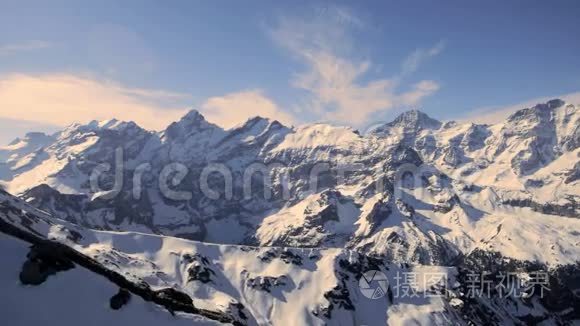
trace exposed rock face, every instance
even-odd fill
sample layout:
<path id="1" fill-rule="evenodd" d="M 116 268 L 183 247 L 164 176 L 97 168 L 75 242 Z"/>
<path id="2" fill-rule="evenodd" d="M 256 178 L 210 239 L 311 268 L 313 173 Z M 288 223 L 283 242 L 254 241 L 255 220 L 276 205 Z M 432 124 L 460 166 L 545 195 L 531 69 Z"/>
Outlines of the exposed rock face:
<path id="1" fill-rule="evenodd" d="M 269 276 L 260 276 L 248 279 L 248 286 L 252 288 L 267 292 L 271 292 L 272 287 L 284 286 L 287 284 L 288 278 L 284 275 L 275 277 Z"/>
<path id="2" fill-rule="evenodd" d="M 34 225 L 38 226 L 42 224 L 44 228 L 52 223 L 46 216 L 40 215 L 38 211 L 27 217 L 20 211 L 16 221 L 14 218 L 7 218 L 6 208 L 0 209 L 0 232 L 22 240 L 32 244 L 30 253 L 27 255 L 28 259 L 23 265 L 20 279 L 23 284 L 37 285 L 45 282 L 50 275 L 73 268 L 77 265 L 105 278 L 121 288 L 118 294 L 112 298 L 110 304 L 112 308 L 121 306 L 127 299 L 127 291 L 139 296 L 146 301 L 151 301 L 164 307 L 171 312 L 182 312 L 200 315 L 210 319 L 235 325 L 244 325 L 237 318 L 225 312 L 215 311 L 195 308 L 190 296 L 185 293 L 172 288 L 166 288 L 154 291 L 149 284 L 143 281 L 136 283 L 126 278 L 128 274 L 122 275 L 106 267 L 110 262 L 106 260 L 101 262 L 95 260 L 61 243 L 47 239 L 40 233 L 34 229 Z M 7 193 L 0 193 L 5 200 Z M 15 200 L 11 202 L 11 206 L 19 201 Z M 12 211 L 19 211 L 14 206 Z M 113 266 L 117 265 L 113 261 Z"/>
<path id="3" fill-rule="evenodd" d="M 274 259 L 279 259 L 283 261 L 283 262 L 287 264 L 302 265 L 302 257 L 294 253 L 289 249 L 277 248 L 270 248 L 259 255 L 259 258 L 263 261 L 268 262 Z"/>
<path id="4" fill-rule="evenodd" d="M 129 303 L 131 296 L 130 292 L 128 290 L 120 288 L 117 294 L 114 295 L 110 300 L 110 308 L 114 310 L 118 310 L 122 308 L 125 305 Z"/>
<path id="5" fill-rule="evenodd" d="M 500 138 L 498 140 L 496 155 L 500 154 L 511 146 L 516 153 L 511 160 L 512 167 L 517 174 L 522 175 L 527 175 L 546 165 L 554 159 L 558 154 L 557 146 L 558 140 L 556 122 L 556 109 L 564 105 L 564 102 L 560 100 L 553 100 L 543 104 L 539 104 L 531 108 L 527 108 L 516 112 L 509 117 L 505 125 L 502 129 Z"/>
<path id="6" fill-rule="evenodd" d="M 19 277 L 22 284 L 29 285 L 39 285 L 45 282 L 48 277 L 57 273 L 71 269 L 75 267 L 74 263 L 63 255 L 63 254 L 58 246 L 41 245 L 32 245 L 30 251 L 27 256 L 28 259 L 23 264 Z"/>
<path id="7" fill-rule="evenodd" d="M 190 282 L 195 281 L 199 281 L 203 283 L 207 283 L 212 281 L 212 275 L 215 275 L 215 272 L 209 267 L 210 263 L 208 258 L 197 253 L 193 255 L 185 254 L 182 259 L 183 259 L 184 263 L 188 264 L 187 270 L 188 276 L 187 281 Z"/>
<path id="8" fill-rule="evenodd" d="M 365 218 L 367 222 L 371 225 L 371 232 L 377 229 L 389 216 L 393 212 L 390 206 L 388 200 L 381 199 L 376 202 L 373 206 L 371 210 Z"/>
<path id="9" fill-rule="evenodd" d="M 566 175 L 565 183 L 568 184 L 572 183 L 580 179 L 580 162 L 577 162 L 574 166 Z"/>
<path id="10" fill-rule="evenodd" d="M 318 207 L 322 207 L 322 210 L 314 211 L 313 207 L 307 207 L 304 211 L 305 218 L 305 222 L 304 226 L 306 229 L 324 226 L 327 222 L 332 221 L 338 221 L 339 219 L 337 206 L 342 197 L 340 193 L 335 191 L 327 191 L 322 194 L 320 199 L 317 201 Z"/>
<path id="11" fill-rule="evenodd" d="M 565 198 L 565 203 L 555 203 L 551 202 L 547 203 L 538 203 L 530 199 L 510 199 L 503 202 L 503 204 L 512 206 L 521 207 L 528 207 L 535 211 L 540 212 L 545 214 L 561 216 L 580 218 L 580 204 L 575 197 L 571 196 Z"/>
<path id="12" fill-rule="evenodd" d="M 63 194 L 45 184 L 41 184 L 26 191 L 23 196 L 30 199 L 29 202 L 38 207 L 54 207 L 54 211 L 59 213 L 59 217 L 65 220 L 83 225 L 85 224 L 83 219 L 77 219 L 78 215 L 83 215 L 89 199 L 84 195 L 69 195 Z"/>
<path id="13" fill-rule="evenodd" d="M 335 308 L 340 308 L 348 310 L 354 310 L 355 308 L 350 298 L 350 294 L 348 289 L 342 286 L 337 286 L 331 290 L 324 293 L 324 296 L 329 302 L 328 306 L 324 307 L 322 311 L 323 316 L 327 318 L 332 318 L 332 313 Z"/>
<path id="14" fill-rule="evenodd" d="M 509 321 L 522 324 L 551 323 L 566 323 L 565 320 L 573 320 L 580 317 L 580 297 L 578 293 L 580 286 L 580 264 L 563 266 L 552 269 L 540 263 L 510 259 L 496 252 L 488 252 L 477 250 L 464 258 L 462 263 L 458 265 L 458 280 L 462 286 L 455 291 L 461 294 L 462 304 L 457 307 L 465 320 L 481 325 L 488 323 L 499 324 Z M 486 286 L 482 288 L 484 293 L 489 293 L 489 296 L 478 296 L 474 297 L 466 296 L 473 288 L 473 279 L 472 275 L 485 275 Z M 511 315 L 499 313 L 514 306 L 517 311 Z M 546 310 L 542 312 L 534 308 L 538 301 Z M 533 282 L 528 286 L 518 287 L 514 284 Z M 508 276 L 512 277 L 507 284 Z M 524 281 L 530 278 L 534 281 Z"/>
<path id="15" fill-rule="evenodd" d="M 485 125 L 480 125 L 472 124 L 462 138 L 459 145 L 463 147 L 468 151 L 473 151 L 478 150 L 483 148 L 488 137 L 492 135 L 491 131 L 489 131 Z"/>
<path id="16" fill-rule="evenodd" d="M 154 292 L 154 296 L 166 303 L 167 306 L 174 307 L 186 307 L 193 306 L 193 302 L 190 296 L 184 293 L 179 291 L 172 288 L 164 288 L 166 289 L 161 289 Z"/>
<path id="17" fill-rule="evenodd" d="M 458 196 L 453 194 L 450 198 L 445 200 L 439 201 L 437 205 L 434 205 L 433 209 L 438 212 L 445 213 L 449 213 L 455 206 L 460 205 L 460 200 Z"/>
<path id="18" fill-rule="evenodd" d="M 378 135 L 385 136 L 403 132 L 404 136 L 404 139 L 408 141 L 414 140 L 414 137 L 422 130 L 436 130 L 442 127 L 442 123 L 417 110 L 411 110 L 400 115 L 393 121 L 373 130 L 373 133 Z"/>

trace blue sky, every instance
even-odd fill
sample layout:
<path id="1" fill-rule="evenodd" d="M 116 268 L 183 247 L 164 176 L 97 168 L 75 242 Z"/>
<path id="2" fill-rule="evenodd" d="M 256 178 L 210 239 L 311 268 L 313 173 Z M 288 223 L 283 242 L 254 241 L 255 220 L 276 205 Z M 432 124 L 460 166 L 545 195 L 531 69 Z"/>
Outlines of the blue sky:
<path id="1" fill-rule="evenodd" d="M 0 142 L 4 143 L 30 129 L 52 131 L 72 122 L 111 118 L 132 119 L 150 129 L 161 129 L 189 108 L 199 109 L 210 120 L 229 127 L 254 115 L 264 115 L 291 124 L 325 121 L 362 128 L 377 121 L 389 120 L 403 110 L 418 108 L 441 120 L 491 115 L 495 112 L 548 97 L 565 96 L 576 99 L 580 90 L 580 3 L 576 1 L 385 1 L 369 2 L 179 1 L 18 1 L 0 2 Z"/>

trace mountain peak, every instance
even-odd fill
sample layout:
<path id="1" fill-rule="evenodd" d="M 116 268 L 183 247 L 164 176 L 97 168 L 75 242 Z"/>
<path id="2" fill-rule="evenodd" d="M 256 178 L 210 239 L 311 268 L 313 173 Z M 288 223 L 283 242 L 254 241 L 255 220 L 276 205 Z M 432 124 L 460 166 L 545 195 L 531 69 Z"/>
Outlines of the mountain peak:
<path id="1" fill-rule="evenodd" d="M 179 120 L 182 121 L 192 121 L 190 122 L 197 121 L 205 121 L 205 117 L 197 110 L 195 109 L 191 109 Z"/>
<path id="2" fill-rule="evenodd" d="M 4 149 L 5 150 L 9 148 L 15 149 L 24 147 L 31 146 L 41 147 L 46 145 L 53 141 L 54 141 L 54 137 L 46 134 L 42 132 L 27 132 L 23 138 L 19 137 L 16 138 L 12 141 L 6 146 L 0 148 L 0 150 Z"/>
<path id="3" fill-rule="evenodd" d="M 221 130 L 220 127 L 207 121 L 203 115 L 199 111 L 192 109 L 179 120 L 179 121 L 171 123 L 165 130 L 164 135 L 170 139 L 174 139 L 183 137 L 186 138 L 190 135 L 208 130 Z"/>
<path id="4" fill-rule="evenodd" d="M 30 138 L 28 139 L 37 138 L 44 138 L 49 137 L 46 133 L 42 132 L 28 132 L 25 134 L 25 138 Z"/>
<path id="5" fill-rule="evenodd" d="M 561 99 L 552 99 L 546 103 L 547 106 L 551 108 L 557 108 L 563 106 L 565 103 L 566 102 Z"/>
<path id="6" fill-rule="evenodd" d="M 508 122 L 516 122 L 524 120 L 535 120 L 540 119 L 545 120 L 549 120 L 551 116 L 551 112 L 556 109 L 566 104 L 562 99 L 553 99 L 544 103 L 540 103 L 530 108 L 525 108 L 517 111 L 508 117 Z"/>
<path id="7" fill-rule="evenodd" d="M 252 116 L 247 118 L 247 119 L 236 124 L 229 128 L 227 129 L 232 130 L 241 129 L 250 127 L 257 124 L 265 124 L 265 125 L 269 124 L 271 120 L 268 118 L 256 115 L 257 116 Z"/>
<path id="8" fill-rule="evenodd" d="M 389 134 L 392 129 L 402 129 L 406 133 L 413 133 L 425 129 L 436 130 L 441 128 L 442 124 L 440 121 L 432 118 L 423 112 L 415 109 L 416 110 L 410 110 L 402 113 L 391 122 L 385 124 L 375 129 L 370 133 L 382 135 Z"/>
<path id="9" fill-rule="evenodd" d="M 441 122 L 432 118 L 425 113 L 421 111 L 415 109 L 404 112 L 397 117 L 391 124 L 406 127 L 411 127 L 416 130 L 425 129 L 439 129 L 442 124 Z"/>
<path id="10" fill-rule="evenodd" d="M 124 121 L 113 118 L 112 119 L 100 120 L 93 120 L 88 123 L 84 125 L 78 124 L 74 124 L 70 126 L 74 129 L 77 129 L 93 131 L 102 130 L 115 130 L 120 131 L 124 130 L 137 128 L 138 129 L 144 129 L 132 121 Z"/>

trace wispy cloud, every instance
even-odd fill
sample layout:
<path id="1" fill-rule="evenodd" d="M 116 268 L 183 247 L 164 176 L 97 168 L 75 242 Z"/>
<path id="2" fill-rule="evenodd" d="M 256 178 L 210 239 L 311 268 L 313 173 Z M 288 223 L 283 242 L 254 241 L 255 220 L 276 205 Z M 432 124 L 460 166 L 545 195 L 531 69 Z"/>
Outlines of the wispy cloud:
<path id="1" fill-rule="evenodd" d="M 402 91 L 401 76 L 414 72 L 424 60 L 440 53 L 445 45 L 441 42 L 430 48 L 416 51 L 404 61 L 401 70 L 389 77 L 379 78 L 372 78 L 371 73 L 374 69 L 374 62 L 365 58 L 357 58 L 355 53 L 360 52 L 355 41 L 354 32 L 360 32 L 365 26 L 352 12 L 345 8 L 341 7 L 336 9 L 325 9 L 334 14 L 318 15 L 311 19 L 303 19 L 287 17 L 281 17 L 277 25 L 269 29 L 270 35 L 275 42 L 285 49 L 306 66 L 306 70 L 295 74 L 290 82 L 292 86 L 310 93 L 310 97 L 296 110 L 308 110 L 316 114 L 320 119 L 357 125 L 365 123 L 372 114 L 380 110 L 388 110 L 403 105 L 411 106 L 416 105 L 425 97 L 437 91 L 439 87 L 435 81 L 423 80 Z M 304 109 L 305 102 L 308 107 Z"/>
<path id="2" fill-rule="evenodd" d="M 201 111 L 208 120 L 217 124 L 225 128 L 230 128 L 255 116 L 259 116 L 277 120 L 283 124 L 290 125 L 295 122 L 294 118 L 290 115 L 282 110 L 277 104 L 264 95 L 262 90 L 249 90 L 227 94 L 223 96 L 212 97 L 206 100 L 201 107 Z"/>
<path id="3" fill-rule="evenodd" d="M 136 122 L 147 129 L 160 130 L 166 127 L 169 123 L 178 119 L 187 111 L 185 107 L 173 105 L 176 97 L 185 99 L 188 95 L 160 90 L 150 90 L 127 87 L 112 81 L 105 81 L 67 74 L 28 75 L 23 74 L 12 74 L 0 77 L 0 118 L 58 126 L 64 126 L 74 122 L 84 122 L 94 119 L 101 120 L 115 118 Z"/>
<path id="4" fill-rule="evenodd" d="M 118 83 L 112 82 L 102 82 L 108 87 L 120 93 L 132 96 L 143 97 L 141 98 L 156 100 L 182 100 L 187 99 L 191 97 L 191 95 L 186 93 L 182 93 L 164 90 L 151 89 L 133 88 L 120 86 Z"/>
<path id="5" fill-rule="evenodd" d="M 165 90 L 132 88 L 110 80 L 100 80 L 83 76 L 60 74 L 30 75 L 26 74 L 11 74 L 0 77 L 0 120 L 11 121 L 11 125 L 37 125 L 61 127 L 77 122 L 86 122 L 92 120 L 104 120 L 114 118 L 127 121 L 134 121 L 146 129 L 161 130 L 184 115 L 188 109 L 185 105 L 175 105 L 175 103 L 185 103 L 191 99 L 191 95 Z M 287 125 L 292 125 L 297 121 L 289 114 L 284 111 L 260 89 L 251 89 L 208 98 L 200 105 L 200 110 L 208 120 L 227 128 L 243 122 L 252 117 L 259 116 L 277 120 Z"/>
<path id="6" fill-rule="evenodd" d="M 26 51 L 30 51 L 43 49 L 48 48 L 53 45 L 49 42 L 38 40 L 29 40 L 31 41 L 26 41 L 18 43 L 0 45 L 0 55 L 4 55 L 9 54 Z"/>
<path id="7" fill-rule="evenodd" d="M 319 16 L 314 19 L 324 18 L 322 19 L 330 20 L 336 23 L 344 25 L 350 25 L 357 28 L 364 28 L 368 26 L 363 19 L 362 19 L 349 8 L 335 4 L 328 3 L 327 5 L 314 5 L 314 11 L 317 16 Z"/>
<path id="8" fill-rule="evenodd" d="M 399 96 L 399 100 L 401 104 L 411 106 L 415 105 L 421 101 L 421 99 L 436 92 L 440 88 L 439 84 L 434 81 L 430 80 L 422 80 L 412 86 L 412 89 L 404 93 Z"/>
<path id="9" fill-rule="evenodd" d="M 422 63 L 426 60 L 439 54 L 444 50 L 445 44 L 443 41 L 440 41 L 432 47 L 427 49 L 417 49 L 410 55 L 405 59 L 402 65 L 402 75 L 408 75 L 416 71 Z"/>

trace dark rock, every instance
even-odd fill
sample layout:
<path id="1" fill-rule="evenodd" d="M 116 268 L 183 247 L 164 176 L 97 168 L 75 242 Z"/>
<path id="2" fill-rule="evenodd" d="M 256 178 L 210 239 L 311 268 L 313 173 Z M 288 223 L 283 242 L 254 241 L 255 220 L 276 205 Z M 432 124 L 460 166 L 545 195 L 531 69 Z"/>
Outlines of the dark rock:
<path id="1" fill-rule="evenodd" d="M 291 251 L 287 249 L 275 248 L 271 248 L 258 256 L 263 262 L 268 262 L 275 258 L 279 258 L 280 259 L 287 264 L 292 264 L 300 266 L 302 265 L 302 258 L 300 255 L 296 254 Z"/>
<path id="2" fill-rule="evenodd" d="M 255 289 L 270 293 L 272 287 L 283 286 L 287 284 L 288 278 L 284 275 L 276 277 L 268 276 L 260 276 L 253 278 L 248 279 L 248 286 Z"/>
<path id="3" fill-rule="evenodd" d="M 388 243 L 395 243 L 408 247 L 409 245 L 405 240 L 401 238 L 401 237 L 397 232 L 393 231 L 387 236 L 387 239 L 386 239 Z"/>
<path id="4" fill-rule="evenodd" d="M 230 302 L 228 306 L 228 311 L 230 311 L 235 317 L 237 314 L 238 319 L 245 320 L 249 319 L 248 318 L 247 314 L 246 316 L 245 308 L 243 304 L 237 301 L 233 301 L 235 302 Z M 239 324 L 237 325 L 243 324 L 238 321 L 234 322 L 234 324 Z"/>
<path id="5" fill-rule="evenodd" d="M 478 150 L 484 147 L 486 139 L 492 134 L 490 130 L 484 125 L 472 125 L 465 134 L 461 141 L 461 145 L 469 151 L 473 151 Z"/>
<path id="6" fill-rule="evenodd" d="M 191 264 L 187 267 L 188 277 L 188 282 L 197 281 L 204 283 L 208 283 L 212 281 L 211 277 L 216 273 L 209 267 L 210 263 L 208 258 L 197 253 L 193 255 L 187 254 L 186 253 L 183 257 L 184 262 Z"/>
<path id="7" fill-rule="evenodd" d="M 129 291 L 125 289 L 121 288 L 120 288 L 118 292 L 118 293 L 111 297 L 110 301 L 110 305 L 111 309 L 116 310 L 118 310 L 129 302 L 131 298 L 131 295 Z"/>
<path id="8" fill-rule="evenodd" d="M 288 264 L 290 263 L 296 265 L 302 265 L 302 257 L 296 254 L 295 254 L 288 250 L 284 250 L 280 255 L 280 259 L 286 263 Z"/>
<path id="9" fill-rule="evenodd" d="M 528 188 L 539 188 L 543 186 L 544 186 L 544 182 L 541 180 L 529 179 L 525 181 L 525 187 Z"/>
<path id="10" fill-rule="evenodd" d="M 378 200 L 373 206 L 370 212 L 364 217 L 371 226 L 371 232 L 375 231 L 388 217 L 392 212 L 391 208 L 386 200 Z"/>
<path id="11" fill-rule="evenodd" d="M 455 194 L 452 196 L 446 201 L 438 203 L 439 204 L 434 205 L 433 210 L 437 212 L 446 213 L 450 212 L 455 206 L 460 204 L 460 200 L 458 196 Z"/>
<path id="12" fill-rule="evenodd" d="M 409 164 L 417 167 L 423 164 L 423 161 L 418 153 L 412 148 L 407 146 L 399 145 L 393 151 L 389 153 L 391 158 L 384 166 L 385 171 L 397 171 L 397 169 L 403 165 Z"/>
<path id="13" fill-rule="evenodd" d="M 188 268 L 188 282 L 195 281 L 199 281 L 203 283 L 208 283 L 212 281 L 211 276 L 216 274 L 213 270 L 210 269 L 210 268 L 198 265 L 195 265 Z"/>
<path id="14" fill-rule="evenodd" d="M 153 295 L 159 300 L 170 310 L 176 310 L 174 311 L 183 310 L 182 307 L 193 307 L 193 302 L 190 296 L 184 293 L 172 288 L 167 288 L 155 291 L 154 291 Z"/>
<path id="15" fill-rule="evenodd" d="M 462 259 L 457 265 L 458 269 L 457 280 L 461 285 L 457 290 L 458 293 L 468 294 L 473 283 L 470 279 L 470 275 L 479 276 L 485 274 L 485 282 L 476 287 L 483 290 L 485 295 L 460 297 L 464 304 L 457 308 L 466 322 L 470 322 L 476 325 L 500 325 L 505 318 L 513 319 L 516 324 L 528 324 L 533 325 L 543 322 L 547 324 L 568 325 L 570 321 L 580 319 L 580 297 L 578 293 L 580 289 L 580 263 L 550 268 L 542 263 L 518 260 L 502 256 L 500 253 L 476 249 Z M 519 284 L 519 275 L 529 275 L 533 273 L 540 273 L 545 276 L 545 280 L 535 283 L 531 286 L 519 289 L 527 296 L 515 295 L 506 295 L 498 292 L 498 286 L 505 285 L 505 276 L 510 275 L 515 278 L 513 284 Z M 515 305 L 518 300 L 520 305 L 529 306 L 534 301 L 542 305 L 545 310 L 535 309 L 536 313 L 522 315 L 514 314 L 510 316 L 503 315 L 502 311 L 508 310 Z"/>
<path id="16" fill-rule="evenodd" d="M 359 255 L 357 259 L 352 261 L 345 259 L 340 259 L 338 262 L 339 267 L 344 271 L 349 273 L 353 275 L 356 279 L 360 279 L 364 273 L 370 270 L 381 270 L 381 267 L 384 267 L 384 264 L 381 258 L 361 255 Z"/>
<path id="17" fill-rule="evenodd" d="M 136 283 L 129 280 L 119 273 L 105 267 L 97 261 L 63 244 L 44 239 L 35 234 L 33 230 L 29 230 L 24 222 L 22 224 L 27 230 L 14 226 L 0 218 L 0 232 L 10 235 L 32 244 L 31 251 L 27 262 L 20 277 L 24 284 L 40 284 L 54 271 L 66 270 L 78 265 L 98 275 L 102 276 L 118 286 L 145 300 L 162 306 L 172 313 L 176 311 L 200 315 L 212 320 L 227 324 L 240 325 L 245 325 L 227 312 L 199 309 L 193 305 L 191 298 L 186 294 L 173 289 L 164 289 L 157 291 L 152 290 L 148 283 L 141 281 Z M 14 214 L 25 214 L 20 211 L 15 211 Z"/>
<path id="18" fill-rule="evenodd" d="M 53 246 L 47 244 L 43 245 L 32 245 L 30 251 L 27 256 L 28 259 L 23 264 L 19 277 L 22 284 L 29 285 L 38 285 L 44 283 L 49 276 L 62 271 L 66 271 L 75 267 L 74 263 L 69 259 L 66 256 L 58 246 Z"/>
<path id="19" fill-rule="evenodd" d="M 572 170 L 569 171 L 566 175 L 566 179 L 564 180 L 565 184 L 568 184 L 576 181 L 580 179 L 580 162 L 577 162 Z"/>
<path id="20" fill-rule="evenodd" d="M 346 310 L 356 310 L 350 298 L 350 294 L 349 289 L 342 285 L 337 285 L 331 290 L 324 293 L 324 296 L 330 303 L 326 318 L 331 318 L 331 313 L 335 305 Z"/>
<path id="21" fill-rule="evenodd" d="M 576 201 L 575 196 L 568 196 L 564 199 L 568 199 L 566 203 L 554 203 L 556 202 L 540 203 L 536 202 L 530 198 L 520 199 L 511 199 L 502 201 L 502 204 L 511 206 L 520 207 L 528 207 L 535 211 L 545 214 L 555 215 L 562 216 L 580 218 L 580 203 Z"/>
<path id="22" fill-rule="evenodd" d="M 305 216 L 305 228 L 313 228 L 321 226 L 330 221 L 339 221 L 337 207 L 334 205 L 328 205 L 316 214 L 308 215 Z M 308 214 L 307 212 L 304 213 Z"/>

